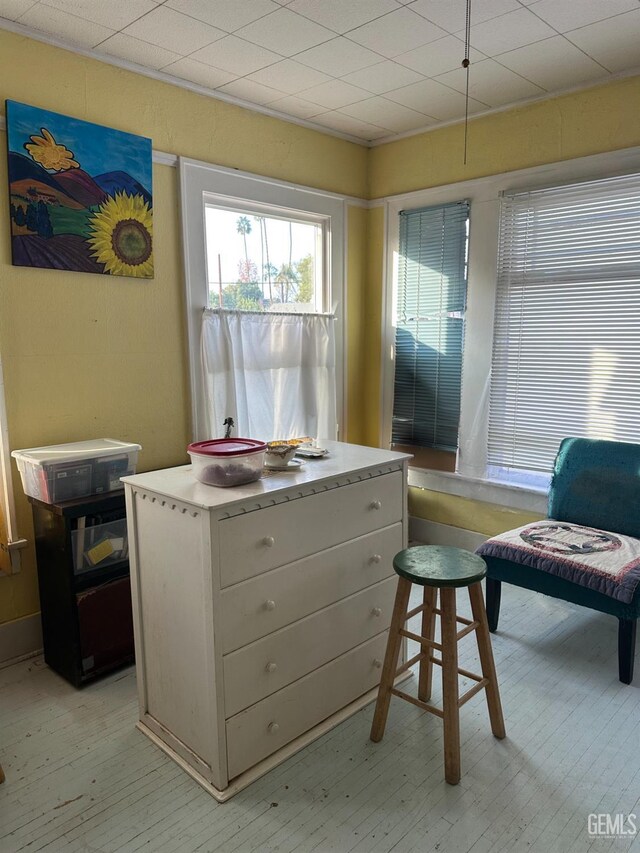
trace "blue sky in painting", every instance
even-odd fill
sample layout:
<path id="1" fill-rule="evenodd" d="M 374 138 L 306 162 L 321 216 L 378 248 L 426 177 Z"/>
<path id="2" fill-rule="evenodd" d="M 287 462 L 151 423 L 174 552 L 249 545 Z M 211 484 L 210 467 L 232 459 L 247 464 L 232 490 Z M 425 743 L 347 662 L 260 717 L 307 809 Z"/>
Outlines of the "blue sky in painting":
<path id="1" fill-rule="evenodd" d="M 74 155 L 81 168 L 92 176 L 120 170 L 125 172 L 138 181 L 150 192 L 152 191 L 152 144 L 150 139 L 66 116 L 13 101 L 6 100 L 8 144 L 9 150 L 29 157 L 28 151 L 23 147 L 31 135 L 39 135 L 43 127 L 49 131 L 58 143 L 63 143 Z"/>

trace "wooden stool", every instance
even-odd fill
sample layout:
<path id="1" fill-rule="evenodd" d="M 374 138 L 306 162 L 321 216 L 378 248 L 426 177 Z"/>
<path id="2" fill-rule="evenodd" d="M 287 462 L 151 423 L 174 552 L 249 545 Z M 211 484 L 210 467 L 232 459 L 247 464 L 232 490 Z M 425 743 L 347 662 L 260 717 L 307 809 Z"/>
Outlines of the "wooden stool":
<path id="1" fill-rule="evenodd" d="M 492 734 L 501 739 L 505 737 L 504 723 L 486 614 L 480 581 L 486 576 L 486 566 L 481 557 L 458 548 L 438 546 L 414 546 L 399 552 L 392 563 L 399 579 L 378 695 L 370 737 L 372 741 L 379 742 L 383 736 L 392 695 L 397 696 L 443 719 L 444 737 L 445 778 L 448 783 L 457 784 L 460 779 L 460 751 L 459 708 L 485 687 Z M 457 642 L 472 631 L 476 633 L 482 676 L 458 668 Z M 394 687 L 395 677 L 419 661 L 418 699 Z M 433 663 L 442 667 L 443 695 L 443 709 L 427 704 L 431 695 Z M 473 621 L 457 616 L 455 588 L 468 586 L 473 617 Z M 403 637 L 417 641 L 421 647 L 420 653 L 398 668 L 398 660 Z M 413 582 L 424 587 L 423 604 L 409 611 L 408 606 Z M 422 612 L 421 634 L 417 635 L 404 628 L 405 621 Z M 458 673 L 478 683 L 459 697 Z M 441 615 L 442 644 L 434 642 L 435 615 Z M 433 656 L 433 650 L 441 651 L 441 660 Z M 437 608 L 437 589 L 440 589 L 440 609 Z M 458 632 L 456 622 L 465 626 Z"/>

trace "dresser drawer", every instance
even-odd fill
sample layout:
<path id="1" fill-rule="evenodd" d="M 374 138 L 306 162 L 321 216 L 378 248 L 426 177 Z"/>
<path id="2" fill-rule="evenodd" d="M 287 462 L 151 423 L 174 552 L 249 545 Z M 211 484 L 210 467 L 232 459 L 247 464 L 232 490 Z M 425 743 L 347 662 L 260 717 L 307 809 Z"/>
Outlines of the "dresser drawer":
<path id="1" fill-rule="evenodd" d="M 401 520 L 404 505 L 402 472 L 399 471 L 301 498 L 220 521 L 218 529 L 220 546 L 221 586 L 226 587 L 269 570 L 292 562 L 338 544 L 379 529 Z"/>
<path id="2" fill-rule="evenodd" d="M 224 657 L 223 661 L 225 692 L 225 717 L 230 717 L 371 638 L 389 627 L 397 582 L 396 576 L 386 579 L 339 602 Z"/>
<path id="3" fill-rule="evenodd" d="M 224 655 L 330 605 L 393 574 L 392 559 L 403 547 L 403 528 L 401 522 L 391 526 L 263 574 L 222 590 L 221 630 Z"/>
<path id="4" fill-rule="evenodd" d="M 378 684 L 386 646 L 387 632 L 384 632 L 228 720 L 226 724 L 228 768 L 231 779 L 277 750 L 351 702 Z"/>

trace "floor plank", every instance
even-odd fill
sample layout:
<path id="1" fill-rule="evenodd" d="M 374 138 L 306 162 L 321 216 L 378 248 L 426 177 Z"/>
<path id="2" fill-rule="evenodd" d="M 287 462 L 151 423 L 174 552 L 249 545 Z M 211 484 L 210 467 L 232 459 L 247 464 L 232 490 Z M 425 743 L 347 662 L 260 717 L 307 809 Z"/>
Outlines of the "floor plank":
<path id="1" fill-rule="evenodd" d="M 492 737 L 483 693 L 461 709 L 462 780 L 455 788 L 443 782 L 441 721 L 404 702 L 392 700 L 385 738 L 377 745 L 368 740 L 372 709 L 368 707 L 221 806 L 138 731 L 134 669 L 123 670 L 77 692 L 52 672 L 39 658 L 0 670 L 0 759 L 8 779 L 0 788 L 0 852 L 45 851 L 52 853 L 133 853 L 143 851 L 158 853 L 352 853 L 581 853 L 640 849 L 640 837 L 590 838 L 587 825 L 588 813 L 637 814 L 640 829 L 640 751 L 638 747 L 640 676 L 628 687 L 617 681 L 616 620 L 516 588 L 504 587 L 500 630 L 492 639 L 508 735 L 503 742 Z M 478 662 L 471 636 L 460 645 L 461 667 L 477 671 Z M 441 688 L 436 667 L 433 702 L 441 702 Z M 460 594 L 461 612 L 470 613 L 464 596 Z"/>

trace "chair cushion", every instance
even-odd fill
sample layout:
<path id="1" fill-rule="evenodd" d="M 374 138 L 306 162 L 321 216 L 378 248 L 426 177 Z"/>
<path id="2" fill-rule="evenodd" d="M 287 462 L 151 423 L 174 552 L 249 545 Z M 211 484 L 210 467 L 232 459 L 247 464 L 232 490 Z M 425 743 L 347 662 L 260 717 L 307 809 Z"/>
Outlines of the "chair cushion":
<path id="1" fill-rule="evenodd" d="M 608 596 L 622 603 L 630 604 L 640 583 L 640 539 L 568 522 L 560 522 L 551 518 L 506 532 L 488 540 L 477 549 L 477 553 L 484 557 L 497 558 L 545 572 Z"/>

